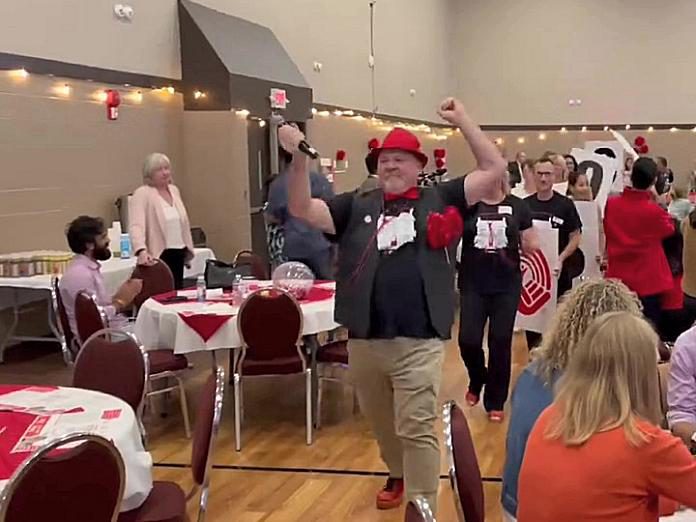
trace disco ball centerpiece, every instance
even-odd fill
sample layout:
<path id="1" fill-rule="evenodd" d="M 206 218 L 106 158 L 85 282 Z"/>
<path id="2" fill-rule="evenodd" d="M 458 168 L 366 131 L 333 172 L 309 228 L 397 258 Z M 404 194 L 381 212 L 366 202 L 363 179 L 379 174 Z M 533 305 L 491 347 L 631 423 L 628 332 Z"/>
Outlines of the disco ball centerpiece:
<path id="1" fill-rule="evenodd" d="M 311 269 L 306 265 L 300 262 L 287 262 L 278 266 L 273 272 L 272 277 L 273 285 L 290 293 L 298 300 L 305 298 L 313 286 L 315 281 L 315 277 Z"/>

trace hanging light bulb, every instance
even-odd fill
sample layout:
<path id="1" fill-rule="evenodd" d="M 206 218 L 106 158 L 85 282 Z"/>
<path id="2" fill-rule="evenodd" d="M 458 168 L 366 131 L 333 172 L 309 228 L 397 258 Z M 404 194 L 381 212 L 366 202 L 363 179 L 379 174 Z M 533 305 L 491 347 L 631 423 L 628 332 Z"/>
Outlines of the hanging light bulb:
<path id="1" fill-rule="evenodd" d="M 672 127 L 671 129 L 670 127 L 670 132 L 673 133 L 679 132 L 677 131 L 680 130 L 676 127 Z"/>
<path id="2" fill-rule="evenodd" d="M 168 93 L 173 95 L 176 92 L 173 86 L 169 86 L 164 89 L 168 92 Z"/>
<path id="3" fill-rule="evenodd" d="M 603 130 L 605 131 L 609 131 L 609 126 L 604 126 Z"/>
<path id="4" fill-rule="evenodd" d="M 630 124 L 626 124 L 625 129 L 625 130 L 629 130 L 631 129 L 631 125 Z"/>
<path id="5" fill-rule="evenodd" d="M 266 121 L 262 119 L 258 122 L 259 126 L 260 127 L 262 128 L 266 126 Z"/>
<path id="6" fill-rule="evenodd" d="M 249 111 L 245 109 L 243 109 L 235 111 L 236 115 L 240 116 L 245 118 L 249 116 L 250 112 Z"/>
<path id="7" fill-rule="evenodd" d="M 318 111 L 317 115 L 321 117 L 327 117 L 331 114 L 330 113 L 328 110 Z"/>
<path id="8" fill-rule="evenodd" d="M 566 127 L 564 125 L 562 128 L 561 126 L 560 132 L 562 133 L 566 133 L 568 132 Z"/>
<path id="9" fill-rule="evenodd" d="M 539 140 L 542 141 L 546 140 L 546 136 L 547 137 L 545 133 L 540 133 L 538 137 Z"/>
<path id="10" fill-rule="evenodd" d="M 520 144 L 524 144 L 526 140 L 525 137 L 520 136 L 520 137 L 517 138 L 517 143 Z"/>
<path id="11" fill-rule="evenodd" d="M 93 94 L 93 98 L 97 101 L 102 103 L 106 102 L 107 98 L 107 94 L 105 90 L 98 90 Z"/>
<path id="12" fill-rule="evenodd" d="M 348 116 L 354 116 L 354 114 L 355 114 L 353 110 L 348 110 L 343 112 L 343 115 Z"/>
<path id="13" fill-rule="evenodd" d="M 336 116 L 340 116 L 339 117 L 343 115 L 343 112 L 342 111 L 337 109 L 332 113 Z"/>
<path id="14" fill-rule="evenodd" d="M 315 107 L 312 107 L 311 112 L 313 115 L 317 115 L 318 111 Z"/>
<path id="15" fill-rule="evenodd" d="M 20 68 L 20 69 L 11 70 L 9 71 L 9 75 L 14 78 L 22 79 L 26 79 L 29 75 L 28 71 L 24 68 Z"/>
<path id="16" fill-rule="evenodd" d="M 55 87 L 54 88 L 54 92 L 58 93 L 57 94 L 65 97 L 70 96 L 72 89 L 69 84 L 65 83 L 66 84 L 59 85 Z"/>
<path id="17" fill-rule="evenodd" d="M 587 128 L 586 126 L 582 126 L 581 131 L 582 132 L 587 132 Z"/>
<path id="18" fill-rule="evenodd" d="M 654 130 L 653 126 L 649 126 L 647 130 L 647 132 L 653 132 Z"/>
<path id="19" fill-rule="evenodd" d="M 206 93 L 199 90 L 197 90 L 193 92 L 194 99 L 198 100 L 207 96 Z"/>

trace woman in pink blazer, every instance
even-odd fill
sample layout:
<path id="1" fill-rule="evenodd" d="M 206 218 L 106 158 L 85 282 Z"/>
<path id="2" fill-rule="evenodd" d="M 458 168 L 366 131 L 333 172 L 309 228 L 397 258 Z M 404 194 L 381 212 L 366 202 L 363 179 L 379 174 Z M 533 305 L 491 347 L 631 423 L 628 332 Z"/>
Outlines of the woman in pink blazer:
<path id="1" fill-rule="evenodd" d="M 189 219 L 178 189 L 172 182 L 170 161 L 166 155 L 159 153 L 153 153 L 147 156 L 143 168 L 143 177 L 144 185 L 138 188 L 130 199 L 129 210 L 129 231 L 133 249 L 137 257 L 138 264 L 152 264 L 157 257 L 168 265 L 174 277 L 176 288 L 181 288 L 183 283 L 184 266 L 189 264 L 194 254 Z"/>

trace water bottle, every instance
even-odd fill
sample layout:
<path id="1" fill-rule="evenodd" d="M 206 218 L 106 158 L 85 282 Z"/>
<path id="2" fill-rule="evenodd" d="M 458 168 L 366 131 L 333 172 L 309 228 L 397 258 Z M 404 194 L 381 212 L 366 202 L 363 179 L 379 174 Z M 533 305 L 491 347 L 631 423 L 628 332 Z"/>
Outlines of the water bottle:
<path id="1" fill-rule="evenodd" d="M 241 274 L 235 274 L 232 287 L 233 304 L 240 305 L 243 299 L 242 291 L 242 287 L 243 281 Z"/>
<path id="2" fill-rule="evenodd" d="M 206 298 L 206 284 L 204 275 L 199 275 L 197 279 L 196 286 L 196 297 L 198 302 L 205 302 Z"/>
<path id="3" fill-rule="evenodd" d="M 129 233 L 122 233 L 120 237 L 120 257 L 124 259 L 130 258 L 130 251 L 131 253 Z"/>

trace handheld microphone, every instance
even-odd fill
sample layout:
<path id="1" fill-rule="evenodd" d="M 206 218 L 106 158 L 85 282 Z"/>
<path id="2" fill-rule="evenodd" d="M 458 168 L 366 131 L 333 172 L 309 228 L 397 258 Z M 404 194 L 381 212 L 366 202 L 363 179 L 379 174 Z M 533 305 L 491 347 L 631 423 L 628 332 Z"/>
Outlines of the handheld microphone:
<path id="1" fill-rule="evenodd" d="M 305 140 L 299 141 L 298 148 L 299 150 L 311 158 L 316 159 L 320 157 L 320 153 L 312 146 Z M 287 122 L 279 115 L 275 114 L 271 116 L 273 120 L 277 125 L 279 127 L 286 125 L 291 125 Z"/>

